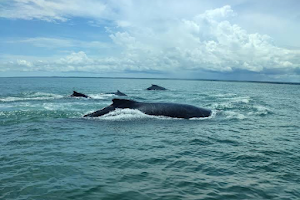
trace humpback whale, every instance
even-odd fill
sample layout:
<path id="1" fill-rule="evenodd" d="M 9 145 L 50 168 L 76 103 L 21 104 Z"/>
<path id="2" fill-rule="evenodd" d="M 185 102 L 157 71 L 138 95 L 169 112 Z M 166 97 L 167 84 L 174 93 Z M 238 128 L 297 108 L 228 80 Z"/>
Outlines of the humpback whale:
<path id="1" fill-rule="evenodd" d="M 110 94 L 114 94 L 120 96 L 127 96 L 127 95 L 123 93 L 118 90 L 116 91 L 118 92 L 112 93 Z"/>
<path id="2" fill-rule="evenodd" d="M 156 85 L 152 84 L 152 86 L 147 88 L 147 90 L 168 90 L 166 88 Z"/>
<path id="3" fill-rule="evenodd" d="M 89 114 L 84 115 L 84 117 L 98 117 L 106 114 L 118 108 L 121 109 L 129 108 L 132 109 L 136 109 L 148 115 L 163 116 L 171 117 L 176 118 L 182 118 L 187 119 L 197 117 L 208 117 L 211 115 L 212 111 L 208 109 L 196 107 L 191 105 L 174 103 L 147 103 L 124 99 L 116 99 L 116 98 L 112 100 L 112 104 L 102 109 Z"/>
<path id="4" fill-rule="evenodd" d="M 84 94 L 76 92 L 77 91 L 73 91 L 73 95 L 72 93 L 71 97 L 79 97 L 90 98 L 90 97 Z"/>

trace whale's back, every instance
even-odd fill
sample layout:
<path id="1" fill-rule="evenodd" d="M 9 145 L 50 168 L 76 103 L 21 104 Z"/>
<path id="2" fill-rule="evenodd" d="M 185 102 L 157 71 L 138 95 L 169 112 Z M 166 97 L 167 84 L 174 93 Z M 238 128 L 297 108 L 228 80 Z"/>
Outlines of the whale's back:
<path id="1" fill-rule="evenodd" d="M 164 116 L 172 117 L 177 118 L 187 118 L 185 119 L 196 117 L 207 117 L 211 115 L 211 111 L 207 109 L 201 108 L 195 106 L 182 104 L 170 103 L 138 103 L 136 107 L 136 109 L 137 109 L 144 113 L 149 115 Z"/>
<path id="2" fill-rule="evenodd" d="M 211 114 L 211 110 L 205 109 L 190 105 L 173 103 L 148 103 L 138 102 L 133 100 L 123 99 L 118 99 L 116 98 L 112 100 L 113 102 L 111 105 L 104 108 L 95 112 L 85 115 L 85 117 L 96 117 L 104 115 L 118 108 L 124 109 L 125 108 L 136 109 L 144 113 L 149 115 L 162 116 L 166 116 L 176 118 L 183 118 L 187 119 L 197 117 L 209 117 Z"/>

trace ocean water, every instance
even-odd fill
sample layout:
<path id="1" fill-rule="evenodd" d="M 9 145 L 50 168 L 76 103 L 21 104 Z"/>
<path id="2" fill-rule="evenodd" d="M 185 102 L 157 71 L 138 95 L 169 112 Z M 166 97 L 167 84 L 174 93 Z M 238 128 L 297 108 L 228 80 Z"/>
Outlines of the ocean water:
<path id="1" fill-rule="evenodd" d="M 137 79 L 75 78 L 0 78 L 0 199 L 126 199 L 130 200 L 159 199 L 300 199 L 300 85 L 239 82 Z M 83 115 L 109 105 L 116 96 L 108 93 L 118 91 L 126 93 L 129 99 L 145 102 L 170 102 L 183 103 L 213 109 L 213 115 L 207 118 L 186 120 L 163 117 L 148 116 L 136 110 L 118 110 L 101 117 L 92 119 L 82 118 Z M 144 90 L 152 84 L 157 84 L 170 89 L 166 91 L 150 91 Z M 93 99 L 75 98 L 69 97 L 73 90 L 89 95 Z"/>

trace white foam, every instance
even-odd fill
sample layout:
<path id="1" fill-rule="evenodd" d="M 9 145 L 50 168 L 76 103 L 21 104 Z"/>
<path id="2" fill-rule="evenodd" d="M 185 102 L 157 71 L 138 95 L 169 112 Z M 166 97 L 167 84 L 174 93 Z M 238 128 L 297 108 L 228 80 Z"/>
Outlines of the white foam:
<path id="1" fill-rule="evenodd" d="M 233 108 L 233 106 L 232 102 L 224 102 L 222 103 L 216 103 L 212 104 L 212 107 L 216 109 L 220 109 Z"/>
<path id="2" fill-rule="evenodd" d="M 222 94 L 212 95 L 215 97 L 230 97 L 237 96 L 237 94 L 232 93 L 228 93 L 226 94 Z"/>
<path id="3" fill-rule="evenodd" d="M 107 99 L 112 97 L 116 95 L 112 94 L 107 94 L 102 93 L 98 94 L 89 94 L 87 95 L 94 99 Z"/>
<path id="4" fill-rule="evenodd" d="M 244 97 L 237 97 L 229 99 L 232 101 L 230 102 L 237 103 L 243 103 L 248 104 L 250 102 L 251 98 L 248 96 Z"/>
<path id="5" fill-rule="evenodd" d="M 229 101 L 218 103 L 216 103 L 212 104 L 212 107 L 216 109 L 223 109 L 238 108 L 240 105 L 237 104 L 249 104 L 251 100 L 251 98 L 246 96 L 247 97 L 240 97 L 228 98 L 224 98 L 224 100 L 228 100 Z"/>
<path id="6" fill-rule="evenodd" d="M 28 96 L 37 97 L 50 97 L 61 98 L 64 96 L 60 95 L 51 93 L 35 92 L 37 93 L 34 93 L 31 95 Z"/>
<path id="7" fill-rule="evenodd" d="M 175 118 L 164 116 L 160 116 L 148 115 L 138 110 L 134 109 L 117 109 L 109 113 L 99 117 L 96 119 L 103 120 L 110 120 L 114 121 L 123 120 L 127 120 L 146 119 L 150 119 L 169 120 L 186 120 L 182 118 Z M 212 111 L 212 115 L 208 117 L 202 118 L 192 118 L 189 120 L 202 120 L 214 118 L 216 115 L 216 111 Z"/>
<path id="8" fill-rule="evenodd" d="M 272 112 L 269 108 L 259 105 L 254 105 L 253 108 L 257 111 L 255 112 L 250 112 L 249 115 L 254 115 L 252 114 L 259 115 L 266 115 Z"/>
<path id="9" fill-rule="evenodd" d="M 4 104 L 0 104 L 0 108 L 6 109 L 4 108 L 9 108 L 14 107 L 12 105 Z"/>
<path id="10" fill-rule="evenodd" d="M 117 109 L 104 115 L 99 117 L 98 119 L 103 120 L 129 120 L 138 119 L 149 118 L 153 118 L 153 116 L 147 115 L 138 110 L 132 109 Z"/>
<path id="11" fill-rule="evenodd" d="M 46 110 L 52 110 L 50 111 L 57 110 L 58 110 L 58 106 L 52 103 L 44 103 L 43 106 Z"/>
<path id="12" fill-rule="evenodd" d="M 242 120 L 247 118 L 246 116 L 240 113 L 239 113 L 232 111 L 223 111 L 224 115 L 226 115 L 226 118 L 229 119 L 237 119 Z"/>

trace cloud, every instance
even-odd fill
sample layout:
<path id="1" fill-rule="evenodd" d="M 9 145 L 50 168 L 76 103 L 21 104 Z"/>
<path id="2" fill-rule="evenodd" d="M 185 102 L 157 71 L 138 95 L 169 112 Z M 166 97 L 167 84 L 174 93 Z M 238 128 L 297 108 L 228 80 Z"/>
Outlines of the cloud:
<path id="1" fill-rule="evenodd" d="M 102 17 L 106 11 L 106 7 L 103 3 L 96 0 L 87 0 L 83 1 L 79 0 L 55 0 L 51 1 L 45 0 L 14 0 L 1 7 L 0 17 L 16 19 L 23 19 L 28 20 L 37 19 L 51 22 L 55 21 L 59 21 L 64 22 L 68 20 L 72 17 L 77 17 L 98 18 Z"/>
<path id="2" fill-rule="evenodd" d="M 95 48 L 99 49 L 106 48 L 111 48 L 112 46 L 110 43 L 98 41 L 85 41 L 69 39 L 54 38 L 42 37 L 36 37 L 34 38 L 19 39 L 13 40 L 5 41 L 6 43 L 15 44 L 28 44 L 32 45 L 36 47 L 47 48 L 51 49 L 68 48 L 74 47 L 87 48 Z"/>
<path id="3" fill-rule="evenodd" d="M 156 25 L 148 24 L 147 28 L 136 26 L 126 27 L 110 36 L 115 43 L 124 49 L 123 56 L 131 59 L 140 69 L 147 68 L 158 70 L 202 70 L 226 72 L 237 70 L 245 70 L 255 72 L 263 72 L 272 69 L 279 69 L 285 71 L 291 71 L 299 67 L 300 60 L 299 59 L 300 52 L 296 50 L 290 50 L 278 47 L 274 45 L 272 40 L 269 36 L 256 33 L 251 34 L 236 24 L 231 24 L 228 20 L 236 15 L 229 5 L 223 7 L 207 11 L 190 19 L 182 19 L 172 22 L 168 22 L 167 28 L 158 31 Z"/>
<path id="4" fill-rule="evenodd" d="M 72 71 L 81 72 L 92 72 L 96 73 L 107 72 L 117 72 L 127 69 L 126 65 L 123 66 L 123 68 L 117 68 L 120 66 L 120 62 L 123 64 L 126 64 L 126 62 L 119 59 L 111 58 L 104 58 L 100 59 L 100 58 L 95 59 L 87 57 L 86 52 L 80 51 L 78 52 L 74 52 L 62 58 L 51 60 L 53 59 L 43 60 L 38 60 L 34 59 L 34 61 L 20 60 L 3 62 L 0 66 L 0 71 L 21 71 L 25 72 L 30 71 L 34 71 L 57 72 L 74 72 Z"/>
<path id="5" fill-rule="evenodd" d="M 51 61 L 31 61 L 29 66 L 23 63 L 11 62 L 1 66 L 11 66 L 16 65 L 18 69 L 42 70 L 47 71 L 83 71 L 99 73 L 104 72 L 122 72 L 126 71 L 151 72 L 176 72 L 187 71 L 195 74 L 201 72 L 232 73 L 243 71 L 251 73 L 272 74 L 284 74 L 293 76 L 300 69 L 300 49 L 289 49 L 277 46 L 270 36 L 263 34 L 247 32 L 242 26 L 232 23 L 239 15 L 228 5 L 213 9 L 202 9 L 210 5 L 201 6 L 197 1 L 191 1 L 186 5 L 177 1 L 144 1 L 111 1 L 104 3 L 92 0 L 87 0 L 83 2 L 78 0 L 70 1 L 16 0 L 6 11 L 0 12 L 2 17 L 25 19 L 37 19 L 49 21 L 66 21 L 74 17 L 85 17 L 89 19 L 89 24 L 93 26 L 99 26 L 98 20 L 107 19 L 115 23 L 107 29 L 112 44 L 119 48 L 120 55 L 113 55 L 103 58 L 88 55 L 83 51 L 77 51 L 65 57 Z M 28 43 L 40 47 L 47 48 L 51 47 L 56 48 L 80 46 L 91 47 L 101 46 L 102 42 L 96 41 L 87 43 L 78 41 L 39 37 L 20 40 L 19 42 Z M 191 8 L 191 12 L 186 12 L 185 6 Z"/>

